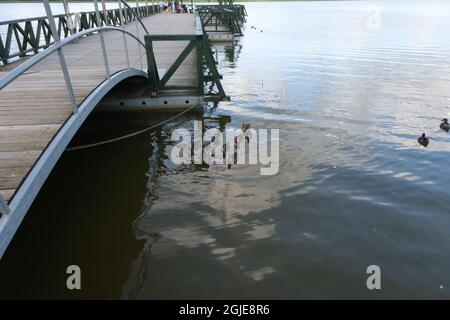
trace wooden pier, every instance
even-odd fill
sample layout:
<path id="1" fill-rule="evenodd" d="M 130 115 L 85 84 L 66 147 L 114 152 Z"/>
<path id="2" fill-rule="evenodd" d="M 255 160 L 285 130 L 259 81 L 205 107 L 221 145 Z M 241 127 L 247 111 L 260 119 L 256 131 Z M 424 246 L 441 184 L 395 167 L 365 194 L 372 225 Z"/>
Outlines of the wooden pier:
<path id="1" fill-rule="evenodd" d="M 168 14 L 159 12 L 158 6 L 132 8 L 122 0 L 125 6 L 105 12 L 97 11 L 83 14 L 78 27 L 71 29 L 70 16 L 52 16 L 48 0 L 44 1 L 48 17 L 8 21 L 8 34 L 4 42 L 0 36 L 0 53 L 3 64 L 0 68 L 0 257 L 2 256 L 28 209 L 56 163 L 80 127 L 95 108 L 105 111 L 121 111 L 164 110 L 176 108 L 190 108 L 203 105 L 204 101 L 228 99 L 220 82 L 221 77 L 218 73 L 205 28 L 199 13 Z M 139 81 L 140 87 L 114 94 L 114 87 L 130 79 Z M 17 53 L 12 51 L 11 45 L 14 35 L 19 45 Z M 216 88 L 211 92 L 205 92 L 205 86 Z"/>
<path id="2" fill-rule="evenodd" d="M 236 37 L 239 37 L 243 35 L 241 25 L 245 23 L 247 14 L 244 5 L 223 5 L 219 6 L 213 5 L 196 5 L 196 11 L 199 15 L 203 26 L 208 36 L 209 40 L 216 42 L 225 42 L 234 41 Z"/>
<path id="3" fill-rule="evenodd" d="M 57 54 L 53 54 L 18 78 L 0 92 L 0 193 L 6 201 L 10 200 L 18 186 L 54 135 L 72 114 L 72 107 L 66 91 L 64 79 Z M 95 34 L 78 40 L 62 49 L 70 72 L 71 80 L 77 102 L 82 102 L 105 78 L 105 70 L 102 58 L 99 35 Z M 196 16 L 192 14 L 179 15 L 162 13 L 142 20 L 153 35 L 196 35 Z M 110 73 L 114 73 L 127 67 L 123 51 L 123 35 L 118 32 L 104 32 L 104 38 L 107 49 L 107 54 Z M 169 68 L 186 45 L 186 41 L 174 41 L 170 43 L 166 42 L 155 43 L 154 48 L 156 61 L 161 70 Z M 195 50 L 187 58 L 183 65 L 168 83 L 174 86 L 182 84 L 194 87 L 198 86 L 196 55 Z M 128 46 L 130 66 L 142 70 L 147 68 L 145 48 L 141 47 L 129 40 Z M 198 91 L 188 90 L 181 90 L 176 93 L 181 96 L 196 96 Z M 125 30 L 136 33 L 136 28 L 142 28 L 135 22 L 125 26 Z"/>

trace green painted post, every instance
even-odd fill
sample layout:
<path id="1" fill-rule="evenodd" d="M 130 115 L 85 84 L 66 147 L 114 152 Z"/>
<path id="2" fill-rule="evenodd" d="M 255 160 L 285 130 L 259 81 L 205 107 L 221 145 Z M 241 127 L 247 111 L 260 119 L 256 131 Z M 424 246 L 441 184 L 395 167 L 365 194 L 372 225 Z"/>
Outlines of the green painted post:
<path id="1" fill-rule="evenodd" d="M 148 72 L 149 82 L 152 89 L 155 90 L 157 89 L 159 82 L 159 77 L 155 59 L 152 43 L 152 40 L 150 36 L 147 35 L 144 37 L 145 41 L 146 54 L 147 58 Z"/>
<path id="2" fill-rule="evenodd" d="M 198 94 L 201 96 L 205 95 L 204 94 L 204 85 L 203 58 L 203 37 L 205 36 L 204 34 L 196 37 L 196 45 L 197 63 L 197 67 L 198 87 Z"/>
<path id="3" fill-rule="evenodd" d="M 219 91 L 221 98 L 227 98 L 226 94 L 220 81 L 220 76 L 216 67 L 214 58 L 211 52 L 208 52 L 204 51 L 205 59 L 206 64 L 217 87 Z M 203 39 L 205 47 L 210 45 L 207 42 L 207 38 Z"/>
<path id="4" fill-rule="evenodd" d="M 2 40 L 1 35 L 0 36 L 0 57 L 4 65 L 6 65 L 8 62 L 8 54 L 7 50 L 6 50 Z"/>

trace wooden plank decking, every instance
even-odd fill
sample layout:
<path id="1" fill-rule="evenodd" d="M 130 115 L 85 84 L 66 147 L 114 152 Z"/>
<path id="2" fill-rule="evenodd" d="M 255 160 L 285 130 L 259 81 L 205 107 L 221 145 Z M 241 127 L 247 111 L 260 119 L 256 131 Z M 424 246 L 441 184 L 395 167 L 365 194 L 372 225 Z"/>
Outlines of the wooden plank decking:
<path id="1" fill-rule="evenodd" d="M 67 93 L 57 54 L 53 54 L 18 78 L 0 92 L 0 194 L 9 202 L 27 174 L 54 136 L 72 114 L 72 108 Z M 78 105 L 106 78 L 98 33 L 83 38 L 63 48 Z M 195 14 L 173 14 L 161 13 L 143 19 L 144 23 L 151 34 L 195 34 L 196 30 Z M 121 32 L 109 31 L 104 33 L 111 73 L 126 69 L 126 63 L 123 44 L 123 36 Z M 185 41 L 154 42 L 154 51 L 158 68 L 168 69 L 188 43 Z M 194 49 L 167 84 L 178 85 L 197 86 L 196 65 L 196 53 Z M 130 67 L 147 70 L 145 49 L 138 46 L 134 39 L 127 36 Z M 144 30 L 134 22 L 125 26 L 126 29 L 139 37 L 143 42 Z M 0 69 L 0 77 L 7 73 L 7 69 Z"/>

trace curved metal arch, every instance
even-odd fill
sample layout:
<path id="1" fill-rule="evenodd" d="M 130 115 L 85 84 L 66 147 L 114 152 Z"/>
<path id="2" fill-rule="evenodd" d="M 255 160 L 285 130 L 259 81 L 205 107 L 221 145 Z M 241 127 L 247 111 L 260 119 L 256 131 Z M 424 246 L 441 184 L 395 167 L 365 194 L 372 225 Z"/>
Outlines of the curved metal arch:
<path id="1" fill-rule="evenodd" d="M 104 27 L 99 27 L 88 29 L 65 38 L 59 42 L 54 44 L 31 58 L 18 66 L 8 73 L 1 78 L 0 79 L 0 91 L 18 77 L 43 60 L 50 55 L 54 53 L 59 49 L 63 47 L 84 36 L 91 34 L 95 32 L 102 32 L 110 30 L 113 31 L 118 31 L 126 34 L 130 36 L 136 40 L 139 44 L 145 48 L 144 43 L 140 39 L 130 32 L 118 27 L 106 26 L 102 26 Z"/>
<path id="2" fill-rule="evenodd" d="M 111 75 L 110 79 L 105 80 L 94 90 L 89 95 L 78 107 L 78 112 L 71 115 L 51 141 L 34 165 L 22 183 L 13 197 L 9 205 L 10 211 L 9 215 L 3 215 L 0 220 L 0 259 L 5 251 L 42 186 L 48 177 L 50 173 L 71 140 L 86 119 L 98 103 L 115 85 L 128 78 L 137 76 L 140 77 L 148 78 L 147 73 L 141 70 L 131 68 L 123 70 Z"/>
<path id="3" fill-rule="evenodd" d="M 146 33 L 147 35 L 151 35 L 150 34 L 145 25 L 140 18 L 139 15 L 136 14 L 131 6 L 124 0 L 120 0 L 132 13 L 138 21 Z M 137 6 L 136 8 L 138 8 Z"/>

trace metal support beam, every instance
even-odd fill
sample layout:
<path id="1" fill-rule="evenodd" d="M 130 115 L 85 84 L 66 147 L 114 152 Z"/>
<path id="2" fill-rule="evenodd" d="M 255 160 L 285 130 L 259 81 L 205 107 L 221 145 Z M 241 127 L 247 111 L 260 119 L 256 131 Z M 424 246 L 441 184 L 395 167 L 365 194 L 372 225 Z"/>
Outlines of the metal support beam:
<path id="1" fill-rule="evenodd" d="M 148 35 L 144 37 L 145 41 L 146 55 L 147 56 L 148 76 L 150 85 L 153 90 L 156 90 L 158 86 L 160 80 L 157 68 L 152 42 L 152 37 Z"/>
<path id="2" fill-rule="evenodd" d="M 61 47 L 57 50 L 61 66 L 65 81 L 67 90 L 72 107 L 73 113 L 77 113 L 78 107 L 77 109 L 77 104 L 73 89 L 70 78 L 70 76 L 64 56 Z M 59 43 L 60 39 L 55 23 L 49 2 L 49 0 L 43 0 L 44 5 L 48 19 L 49 24 L 52 35 L 54 39 L 55 43 Z"/>
<path id="3" fill-rule="evenodd" d="M 213 82 L 215 83 L 218 89 L 221 96 L 226 97 L 226 95 L 221 83 L 220 80 L 218 80 L 220 77 L 220 76 L 216 67 L 214 58 L 213 56 L 209 54 L 205 54 L 205 61 L 208 68 L 213 77 L 213 78 L 217 79 L 217 80 Z"/>
<path id="4" fill-rule="evenodd" d="M 142 56 L 141 48 L 142 47 L 138 46 L 138 52 L 141 69 L 143 69 L 143 65 Z M 142 23 L 142 22 L 140 19 L 139 4 L 138 0 L 136 0 L 136 9 L 137 13 L 136 16 L 138 20 Z M 141 38 L 139 29 L 139 25 L 140 24 L 136 23 L 136 34 L 138 38 Z"/>
<path id="5" fill-rule="evenodd" d="M 125 58 L 127 67 L 128 69 L 130 66 L 129 57 L 127 41 L 125 32 L 124 34 L 123 32 L 123 38 L 125 54 Z M 122 26 L 123 30 L 125 30 L 125 26 L 123 13 L 122 8 L 122 4 L 121 0 L 118 0 L 119 12 L 119 16 L 120 22 Z"/>
<path id="6" fill-rule="evenodd" d="M 4 199 L 3 196 L 0 195 L 0 219 L 2 215 L 8 215 L 10 213 L 10 209 L 8 205 Z"/>
<path id="7" fill-rule="evenodd" d="M 151 98 L 147 97 L 132 98 L 120 96 L 121 97 L 109 97 L 102 100 L 94 111 L 99 113 L 118 112 L 126 112 L 157 111 L 186 110 L 184 109 L 190 108 L 195 105 L 199 105 L 199 109 L 203 104 L 204 100 L 202 96 L 175 96 L 155 97 Z"/>
<path id="8" fill-rule="evenodd" d="M 106 49 L 103 33 L 101 32 L 99 33 L 104 63 L 105 69 L 106 78 L 109 79 L 110 79 L 110 73 L 109 66 Z M 101 22 L 98 5 L 98 0 L 94 0 L 94 4 L 96 17 L 97 23 L 97 27 L 99 27 L 102 25 Z"/>
<path id="9" fill-rule="evenodd" d="M 196 89 L 198 96 L 204 96 L 204 89 L 205 81 L 211 82 L 216 86 L 218 93 L 213 98 L 217 100 L 228 100 L 229 98 L 225 93 L 222 85 L 220 81 L 221 77 L 216 67 L 216 63 L 205 31 L 202 24 L 201 20 L 197 15 L 196 20 L 196 35 L 149 35 L 145 36 L 145 45 L 147 57 L 148 69 L 149 85 L 152 95 L 156 91 L 172 90 L 167 84 L 171 78 L 182 64 L 189 54 L 195 49 L 197 60 L 196 72 L 198 80 L 196 86 L 191 89 Z M 153 41 L 183 41 L 189 40 L 188 44 L 161 78 L 159 78 L 153 50 Z M 204 75 L 205 67 L 210 71 L 207 76 Z"/>
<path id="10" fill-rule="evenodd" d="M 68 0 L 63 0 L 63 4 L 66 16 L 66 18 L 67 28 L 68 28 L 71 35 L 75 33 L 76 33 L 76 31 L 73 25 L 73 23 L 69 8 Z"/>
<path id="11" fill-rule="evenodd" d="M 203 95 L 204 93 L 204 81 L 203 77 L 204 73 L 203 54 L 203 41 L 201 37 L 200 38 L 196 40 L 196 44 L 197 64 L 197 70 L 198 84 L 198 88 L 197 90 L 199 95 Z"/>
<path id="12" fill-rule="evenodd" d="M 109 25 L 109 21 L 108 12 L 106 8 L 106 5 L 105 0 L 101 0 L 103 13 L 105 24 L 107 26 Z"/>

